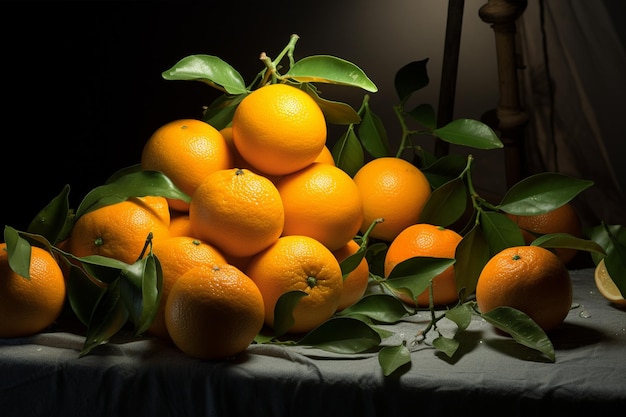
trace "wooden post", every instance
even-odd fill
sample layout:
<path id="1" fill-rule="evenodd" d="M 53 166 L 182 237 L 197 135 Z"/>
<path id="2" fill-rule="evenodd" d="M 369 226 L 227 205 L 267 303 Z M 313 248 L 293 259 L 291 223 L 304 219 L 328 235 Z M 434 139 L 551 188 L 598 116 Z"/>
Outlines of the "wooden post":
<path id="1" fill-rule="evenodd" d="M 527 173 L 524 150 L 524 130 L 528 121 L 528 115 L 522 108 L 520 103 L 519 94 L 517 51 L 515 38 L 516 32 L 516 21 L 525 11 L 527 4 L 527 0 L 490 0 L 479 9 L 479 16 L 485 22 L 491 24 L 495 37 L 499 83 L 499 101 L 496 109 L 497 123 L 496 129 L 504 145 L 506 179 L 508 188 L 525 177 Z"/>
<path id="2" fill-rule="evenodd" d="M 444 50 L 437 116 L 437 127 L 441 127 L 452 121 L 453 117 L 460 46 L 462 23 L 464 7 L 464 0 L 449 0 L 447 18 Z M 436 157 L 446 156 L 449 152 L 449 143 L 436 138 L 434 151 Z"/>

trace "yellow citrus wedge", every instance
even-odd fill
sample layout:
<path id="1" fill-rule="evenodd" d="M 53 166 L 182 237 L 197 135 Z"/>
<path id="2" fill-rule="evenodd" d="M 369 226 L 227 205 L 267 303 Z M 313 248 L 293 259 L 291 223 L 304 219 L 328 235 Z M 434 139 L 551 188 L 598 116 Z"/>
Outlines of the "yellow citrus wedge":
<path id="1" fill-rule="evenodd" d="M 605 298 L 615 304 L 622 306 L 626 306 L 626 301 L 621 294 L 618 288 L 610 276 L 605 265 L 604 258 L 596 265 L 594 276 L 595 283 L 598 290 Z"/>

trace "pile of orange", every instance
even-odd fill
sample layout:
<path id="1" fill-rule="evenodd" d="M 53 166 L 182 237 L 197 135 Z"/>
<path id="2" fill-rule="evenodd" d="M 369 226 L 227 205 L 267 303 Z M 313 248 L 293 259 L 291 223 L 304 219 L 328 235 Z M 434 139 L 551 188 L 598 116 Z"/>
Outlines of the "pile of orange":
<path id="1" fill-rule="evenodd" d="M 231 357 L 246 349 L 263 327 L 275 328 L 276 307 L 284 296 L 299 297 L 287 333 L 301 334 L 314 329 L 336 313 L 356 303 L 365 294 L 371 273 L 365 257 L 353 271 L 343 276 L 339 263 L 361 248 L 354 238 L 368 230 L 371 238 L 389 242 L 384 266 L 385 276 L 401 261 L 418 256 L 453 258 L 461 237 L 455 231 L 417 222 L 432 188 L 423 173 L 411 163 L 396 157 L 378 158 L 368 162 L 352 177 L 335 165 L 326 143 L 326 119 L 316 102 L 306 92 L 286 84 L 269 84 L 248 94 L 239 104 L 230 126 L 219 131 L 203 121 L 192 119 L 176 120 L 159 127 L 147 141 L 141 156 L 141 169 L 160 171 L 191 198 L 189 203 L 157 196 L 136 197 L 92 211 L 78 218 L 63 249 L 76 256 L 101 255 L 132 264 L 146 254 L 148 236 L 162 268 L 163 282 L 160 307 L 148 333 L 169 340 L 190 356 L 210 359 Z M 65 294 L 62 271 L 50 253 L 33 246 L 31 281 L 15 275 L 8 266 L 6 251 L 0 246 L 0 296 L 9 291 L 27 301 L 28 308 L 6 307 L 9 303 L 0 301 L 0 338 L 36 333 L 53 323 L 60 312 Z M 431 280 L 434 305 L 448 305 L 458 301 L 454 267 L 449 268 Z M 506 299 L 488 296 L 490 267 L 486 269 L 480 284 L 479 303 L 485 310 Z M 429 306 L 429 292 L 408 297 L 403 293 L 395 294 L 402 300 L 417 306 Z M 557 308 L 559 314 L 544 320 L 543 316 L 535 316 L 547 329 L 560 319 L 567 305 L 566 293 Z M 568 290 L 563 282 L 555 290 Z M 11 308 L 20 314 L 8 314 Z"/>

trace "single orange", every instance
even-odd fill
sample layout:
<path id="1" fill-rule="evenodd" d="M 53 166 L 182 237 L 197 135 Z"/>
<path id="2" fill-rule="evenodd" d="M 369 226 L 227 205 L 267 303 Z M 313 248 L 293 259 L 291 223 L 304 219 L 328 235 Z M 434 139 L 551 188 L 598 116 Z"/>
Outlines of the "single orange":
<path id="1" fill-rule="evenodd" d="M 571 307 L 572 301 L 572 286 L 568 270 L 556 255 L 547 249 L 537 246 L 519 246 L 504 249 L 489 260 L 484 267 L 478 279 L 475 296 L 477 304 L 481 312 L 486 313 L 497 307 L 506 306 L 522 311 L 532 319 L 546 332 L 555 328 L 564 321 Z"/>
<path id="2" fill-rule="evenodd" d="M 177 347 L 187 355 L 202 359 L 226 359 L 245 351 L 262 328 L 264 321 L 264 306 L 261 294 L 253 281 L 237 268 L 228 264 L 217 264 L 210 267 L 195 267 L 183 274 L 172 286 L 165 306 L 165 323 L 172 340 Z"/>
<path id="3" fill-rule="evenodd" d="M 153 170 L 162 172 L 179 188 L 190 197 L 200 182 L 209 174 L 215 170 L 233 168 L 233 158 L 230 148 L 219 131 L 207 123 L 197 119 L 180 119 L 164 124 L 155 131 L 144 145 L 141 157 L 141 166 L 143 170 Z M 172 208 L 179 211 L 187 211 L 189 206 L 185 201 L 173 199 L 168 199 L 169 203 Z"/>
<path id="4" fill-rule="evenodd" d="M 169 229 L 171 236 L 193 236 L 193 233 L 191 229 L 191 225 L 189 215 L 189 213 L 172 211 L 170 220 Z"/>
<path id="5" fill-rule="evenodd" d="M 330 149 L 325 145 L 324 147 L 318 156 L 314 161 L 314 162 L 318 162 L 325 163 L 331 165 L 336 165 Z"/>
<path id="6" fill-rule="evenodd" d="M 363 216 L 363 208 L 361 196 L 358 188 L 350 176 L 338 167 L 323 163 L 313 163 L 308 166 L 294 173 L 283 176 L 276 185 L 281 197 L 285 212 L 283 235 L 303 235 L 312 237 L 319 241 L 332 251 L 340 248 L 355 237 L 361 227 Z"/>
<path id="7" fill-rule="evenodd" d="M 451 229 L 424 223 L 418 223 L 403 230 L 391 243 L 386 254 L 384 264 L 384 273 L 386 278 L 398 263 L 417 256 L 439 258 L 455 258 L 456 249 L 463 237 Z M 458 301 L 458 294 L 456 286 L 454 265 L 452 265 L 432 279 L 433 301 L 434 305 L 447 305 Z M 429 292 L 427 288 L 425 291 L 417 296 L 417 306 L 429 306 Z M 403 293 L 398 293 L 399 298 L 412 305 L 416 305 L 415 301 Z"/>
<path id="8" fill-rule="evenodd" d="M 167 198 L 160 196 L 143 196 L 141 197 L 134 197 L 133 200 L 139 205 L 151 213 L 155 216 L 164 224 L 169 225 L 171 221 L 171 216 L 170 209 Z"/>
<path id="9" fill-rule="evenodd" d="M 233 139 L 232 126 L 228 126 L 221 129 L 220 132 L 228 143 L 230 148 L 233 155 L 233 168 L 247 169 L 258 174 L 266 177 L 275 183 L 283 176 L 279 175 L 271 175 L 260 171 L 242 157 L 235 145 Z"/>
<path id="10" fill-rule="evenodd" d="M 29 270 L 30 280 L 13 271 L 9 265 L 6 243 L 0 243 L 0 338 L 8 338 L 29 336 L 44 330 L 54 323 L 61 313 L 65 302 L 66 288 L 63 273 L 55 258 L 47 251 L 41 248 L 32 246 Z"/>
<path id="11" fill-rule="evenodd" d="M 427 179 L 420 169 L 403 159 L 394 157 L 384 157 L 371 160 L 358 170 L 353 179 L 362 194 L 364 215 L 360 231 L 364 233 L 376 219 L 382 218 L 383 222 L 376 225 L 368 236 L 390 242 L 403 230 L 412 225 L 417 223 L 424 207 L 431 194 L 431 187 Z"/>
<path id="12" fill-rule="evenodd" d="M 320 325 L 335 313 L 341 296 L 342 286 L 342 274 L 338 261 L 329 249 L 312 237 L 291 235 L 282 237 L 268 248 L 252 257 L 246 269 L 246 274 L 254 280 L 262 294 L 265 306 L 265 322 L 267 326 L 274 328 L 275 316 L 274 311 L 277 301 L 282 295 L 291 291 L 299 291 L 306 292 L 306 296 L 302 297 L 293 312 L 294 324 L 288 329 L 288 333 L 305 333 Z"/>
<path id="13" fill-rule="evenodd" d="M 558 208 L 543 214 L 526 216 L 522 216 L 507 214 L 521 229 L 526 245 L 530 245 L 532 241 L 540 235 L 554 233 L 567 233 L 578 238 L 582 237 L 582 226 L 580 218 L 576 210 L 572 204 L 566 203 Z M 554 251 L 564 264 L 566 264 L 573 260 L 578 251 L 574 249 L 562 248 L 555 248 Z"/>
<path id="14" fill-rule="evenodd" d="M 105 206 L 85 214 L 77 219 L 70 233 L 67 248 L 69 252 L 78 257 L 82 257 L 90 255 L 99 255 L 116 259 L 131 264 L 138 260 L 144 249 L 148 235 L 152 233 L 153 241 L 169 237 L 169 214 L 161 210 L 154 211 L 144 198 L 132 197 L 124 201 Z"/>
<path id="15" fill-rule="evenodd" d="M 225 257 L 213 246 L 196 238 L 185 236 L 175 236 L 169 238 L 155 241 L 153 247 L 153 253 L 159 261 L 162 271 L 162 285 L 160 305 L 154 320 L 148 330 L 148 332 L 161 338 L 165 339 L 169 339 L 169 335 L 166 328 L 165 321 L 165 304 L 172 286 L 184 273 L 197 266 L 210 266 L 227 263 Z"/>
<path id="16" fill-rule="evenodd" d="M 233 141 L 241 156 L 261 173 L 272 175 L 285 175 L 306 167 L 316 159 L 325 145 L 327 133 L 326 121 L 321 110 L 313 98 L 303 91 L 293 86 L 285 84 L 271 84 L 256 89 L 243 99 L 235 111 L 232 122 Z"/>
<path id="17" fill-rule="evenodd" d="M 268 179 L 249 170 L 234 168 L 235 169 L 219 170 L 206 177 L 196 190 L 191 201 L 189 213 L 193 235 L 212 244 L 229 256 L 244 257 L 253 255 L 268 247 L 279 238 L 283 230 L 285 215 L 281 197 L 275 185 Z"/>
<path id="18" fill-rule="evenodd" d="M 365 256 L 356 268 L 344 278 L 340 300 L 336 311 L 340 311 L 354 304 L 362 298 L 368 286 L 369 280 L 369 266 Z M 341 248 L 333 252 L 339 263 L 355 253 L 360 249 L 360 245 L 355 240 L 351 240 Z"/>

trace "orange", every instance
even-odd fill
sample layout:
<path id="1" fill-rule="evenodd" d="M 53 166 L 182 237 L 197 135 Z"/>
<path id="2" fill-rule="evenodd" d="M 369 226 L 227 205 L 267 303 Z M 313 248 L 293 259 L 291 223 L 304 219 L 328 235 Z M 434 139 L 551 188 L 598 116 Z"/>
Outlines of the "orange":
<path id="1" fill-rule="evenodd" d="M 253 255 L 268 247 L 279 238 L 283 230 L 285 216 L 283 204 L 276 186 L 268 179 L 249 170 L 234 168 L 225 170 L 219 170 L 209 175 L 198 187 L 191 200 L 189 214 L 193 235 L 212 244 L 229 256 L 244 257 Z"/>
<path id="2" fill-rule="evenodd" d="M 61 313 L 65 302 L 66 290 L 63 274 L 59 265 L 51 254 L 45 250 L 35 246 L 31 246 L 31 257 L 29 269 L 30 279 L 20 276 L 10 268 L 8 261 L 8 254 L 5 243 L 0 243 L 0 338 L 8 338 L 28 336 L 42 331 L 54 323 Z"/>
<path id="3" fill-rule="evenodd" d="M 70 233 L 67 250 L 78 258 L 90 255 L 99 255 L 116 259 L 131 264 L 137 261 L 142 253 L 149 233 L 153 233 L 153 241 L 169 237 L 169 213 L 162 210 L 155 210 L 146 201 L 163 199 L 163 197 L 157 197 L 147 200 L 142 197 L 132 197 L 124 201 L 106 206 L 87 213 L 77 219 Z M 162 207 L 158 203 L 156 207 Z"/>
<path id="4" fill-rule="evenodd" d="M 362 298 L 368 286 L 369 280 L 369 266 L 366 258 L 363 258 L 357 267 L 348 274 L 343 281 L 341 295 L 337 310 L 340 311 L 354 304 Z M 340 263 L 348 257 L 354 254 L 359 250 L 360 246 L 356 241 L 351 240 L 341 248 L 333 252 L 334 255 L 338 261 Z"/>
<path id="5" fill-rule="evenodd" d="M 284 294 L 291 291 L 301 291 L 307 293 L 299 301 L 293 312 L 294 324 L 288 329 L 288 333 L 305 333 L 320 325 L 335 313 L 341 296 L 342 286 L 342 274 L 338 261 L 329 249 L 312 237 L 291 235 L 279 238 L 273 245 L 253 257 L 246 268 L 246 273 L 257 285 L 263 297 L 265 308 L 265 324 L 273 329 L 275 320 L 274 309 L 279 298 Z"/>
<path id="6" fill-rule="evenodd" d="M 232 122 L 233 142 L 243 158 L 259 171 L 271 175 L 285 175 L 306 167 L 316 159 L 325 145 L 327 133 L 326 121 L 320 108 L 311 96 L 296 87 L 285 84 L 270 84 L 256 89 L 243 99 L 235 111 Z"/>
<path id="7" fill-rule="evenodd" d="M 166 224 L 170 224 L 171 220 L 171 216 L 170 209 L 167 198 L 160 196 L 144 196 L 140 197 L 135 197 L 135 202 L 157 217 L 162 223 Z"/>
<path id="8" fill-rule="evenodd" d="M 386 254 L 384 264 L 384 273 L 386 278 L 398 263 L 417 256 L 454 259 L 456 248 L 462 239 L 461 235 L 450 229 L 426 223 L 418 223 L 403 230 L 391 243 Z M 433 301 L 434 305 L 447 305 L 458 301 L 458 292 L 456 286 L 454 265 L 452 265 L 432 279 Z M 429 306 L 429 288 L 417 296 L 417 306 Z M 415 305 L 415 301 L 402 293 L 398 293 L 399 298 L 410 304 Z"/>
<path id="9" fill-rule="evenodd" d="M 241 155 L 234 144 L 232 132 L 232 126 L 228 126 L 221 129 L 220 132 L 228 144 L 230 149 L 233 156 L 233 167 L 238 168 L 245 168 L 251 170 L 255 170 Z"/>
<path id="10" fill-rule="evenodd" d="M 233 167 L 238 168 L 247 169 L 256 173 L 264 176 L 271 180 L 274 184 L 283 176 L 277 175 L 271 175 L 260 171 L 243 158 L 237 149 L 234 143 L 233 139 L 232 130 L 232 126 L 228 126 L 221 129 L 220 132 L 226 140 L 230 148 L 233 155 Z"/>
<path id="11" fill-rule="evenodd" d="M 224 256 L 215 248 L 207 243 L 195 238 L 187 236 L 175 236 L 167 239 L 155 241 L 153 247 L 153 253 L 159 260 L 162 270 L 162 285 L 160 305 L 155 318 L 149 329 L 149 333 L 160 337 L 164 339 L 169 339 L 169 335 L 166 328 L 165 321 L 165 304 L 171 288 L 178 278 L 194 267 L 199 266 L 211 266 L 226 263 Z"/>
<path id="12" fill-rule="evenodd" d="M 545 248 L 537 246 L 519 246 L 507 248 L 495 255 L 487 262 L 479 276 L 475 293 L 477 305 L 482 313 L 486 313 L 497 307 L 506 306 L 522 311 L 532 319 L 546 332 L 550 331 L 563 322 L 571 307 L 572 299 L 572 286 L 568 271 L 564 265 L 554 253 Z"/>
<path id="13" fill-rule="evenodd" d="M 362 194 L 364 214 L 362 225 L 360 230 L 364 233 L 376 219 L 382 218 L 384 222 L 376 224 L 369 236 L 390 242 L 405 228 L 418 222 L 422 210 L 431 194 L 431 187 L 425 175 L 416 167 L 404 159 L 393 157 L 384 157 L 371 160 L 358 170 L 353 179 Z"/>
<path id="14" fill-rule="evenodd" d="M 183 274 L 172 286 L 165 306 L 165 323 L 172 340 L 181 351 L 190 356 L 202 359 L 224 359 L 232 357 L 246 350 L 260 331 L 264 321 L 264 311 L 263 298 L 253 281 L 237 268 L 228 264 L 216 264 L 210 267 L 196 267 Z"/>
<path id="15" fill-rule="evenodd" d="M 313 163 L 308 166 L 294 173 L 283 176 L 276 185 L 282 199 L 285 212 L 285 218 L 283 235 L 306 235 L 316 239 L 326 246 L 332 251 L 340 248 L 355 237 L 361 227 L 363 216 L 363 209 L 361 196 L 359 190 L 353 180 L 346 172 L 335 166 L 323 163 Z"/>
<path id="16" fill-rule="evenodd" d="M 188 213 L 172 211 L 171 216 L 169 227 L 170 235 L 173 236 L 193 236 L 189 215 Z"/>
<path id="17" fill-rule="evenodd" d="M 602 259 L 596 266 L 594 273 L 594 281 L 600 294 L 608 300 L 616 305 L 622 306 L 626 306 L 626 301 L 615 283 L 611 277 L 606 267 L 604 259 Z"/>
<path id="18" fill-rule="evenodd" d="M 314 161 L 314 162 L 318 162 L 325 163 L 331 165 L 336 165 L 330 149 L 325 145 L 324 147 L 318 156 Z"/>
<path id="19" fill-rule="evenodd" d="M 205 122 L 194 119 L 178 119 L 165 124 L 158 128 L 150 137 L 144 145 L 141 156 L 141 166 L 143 170 L 153 170 L 162 172 L 179 188 L 190 197 L 198 185 L 207 175 L 216 170 L 221 169 L 232 168 L 233 158 L 231 151 L 226 141 L 217 129 Z M 171 208 L 180 211 L 187 211 L 189 204 L 181 200 L 168 199 Z"/>
<path id="20" fill-rule="evenodd" d="M 528 245 L 540 235 L 552 233 L 567 233 L 578 238 L 582 237 L 582 227 L 580 218 L 576 210 L 569 202 L 558 208 L 543 214 L 526 216 L 522 216 L 507 214 L 521 229 L 526 244 Z M 554 251 L 564 264 L 570 263 L 577 254 L 577 250 L 565 248 L 555 248 Z"/>

